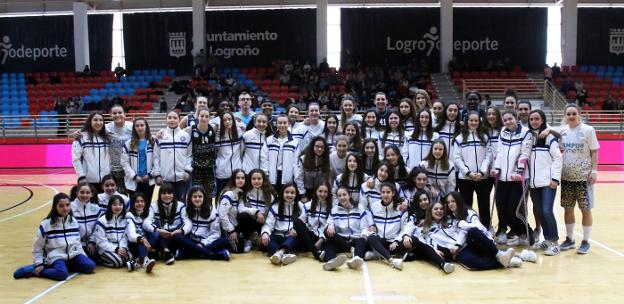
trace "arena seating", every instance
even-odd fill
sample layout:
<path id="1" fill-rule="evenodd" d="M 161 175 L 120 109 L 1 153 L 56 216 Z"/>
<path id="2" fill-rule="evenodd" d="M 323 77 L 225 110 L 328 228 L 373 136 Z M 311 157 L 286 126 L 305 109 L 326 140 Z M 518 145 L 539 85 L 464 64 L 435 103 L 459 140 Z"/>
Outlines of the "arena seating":
<path id="1" fill-rule="evenodd" d="M 604 102 L 609 95 L 616 101 L 624 97 L 624 66 L 607 66 L 583 65 L 581 66 L 564 66 L 561 68 L 562 76 L 554 80 L 556 86 L 561 89 L 565 80 L 568 79 L 573 83 L 576 81 L 582 81 L 584 89 L 588 91 L 588 95 L 587 102 L 590 104 L 582 106 L 584 110 L 588 110 L 593 109 L 598 110 L 602 110 Z M 563 92 L 568 100 L 573 101 L 576 99 L 576 91 L 571 90 Z"/>

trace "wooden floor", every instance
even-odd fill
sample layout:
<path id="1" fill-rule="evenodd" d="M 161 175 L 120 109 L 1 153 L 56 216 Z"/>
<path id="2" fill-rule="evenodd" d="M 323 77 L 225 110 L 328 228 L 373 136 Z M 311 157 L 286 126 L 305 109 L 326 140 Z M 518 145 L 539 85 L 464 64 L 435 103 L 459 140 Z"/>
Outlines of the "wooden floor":
<path id="1" fill-rule="evenodd" d="M 621 220 L 624 216 L 624 171 L 601 171 L 596 189 L 597 204 L 594 210 L 594 229 L 592 235 L 592 252 L 585 257 L 572 252 L 564 252 L 554 258 L 540 255 L 537 264 L 525 263 L 521 269 L 472 272 L 458 267 L 455 273 L 448 275 L 423 262 L 408 262 L 401 273 L 377 261 L 369 262 L 363 271 L 352 271 L 345 267 L 336 272 L 323 272 L 321 264 L 308 257 L 302 257 L 293 265 L 278 267 L 271 265 L 266 257 L 258 253 L 234 255 L 231 262 L 209 261 L 180 261 L 171 267 L 158 263 L 152 275 L 141 272 L 130 273 L 122 269 L 116 270 L 98 267 L 94 275 L 78 275 L 62 283 L 37 278 L 14 280 L 11 275 L 17 267 L 31 263 L 31 247 L 37 225 L 50 209 L 50 198 L 58 191 L 67 192 L 75 177 L 63 170 L 42 173 L 35 171 L 13 172 L 0 172 L 0 269 L 0 303 L 40 302 L 45 303 L 75 303 L 81 301 L 96 303 L 128 302 L 133 303 L 155 302 L 162 303 L 194 302 L 201 303 L 337 303 L 366 302 L 403 303 L 408 302 L 491 303 L 500 301 L 519 303 L 587 303 L 624 303 L 624 233 Z M 560 237 L 564 236 L 562 209 L 556 206 Z M 580 234 L 581 228 L 577 224 L 576 231 Z"/>

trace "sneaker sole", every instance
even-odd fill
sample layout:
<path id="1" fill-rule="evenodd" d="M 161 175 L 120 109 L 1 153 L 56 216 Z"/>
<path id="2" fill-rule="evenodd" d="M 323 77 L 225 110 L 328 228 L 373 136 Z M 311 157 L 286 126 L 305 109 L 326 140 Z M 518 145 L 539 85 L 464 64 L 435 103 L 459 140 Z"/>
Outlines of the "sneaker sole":
<path id="1" fill-rule="evenodd" d="M 448 263 L 444 265 L 443 269 L 445 273 L 449 274 L 454 272 L 455 268 L 454 264 L 450 263 Z"/>
<path id="2" fill-rule="evenodd" d="M 588 254 L 589 253 L 591 249 L 589 248 L 586 249 L 588 250 L 581 250 L 580 247 L 578 251 L 577 249 L 577 254 L 584 255 Z"/>
<path id="3" fill-rule="evenodd" d="M 284 265 L 288 265 L 293 263 L 296 262 L 297 258 L 297 257 L 293 255 L 294 256 L 284 256 L 281 260 L 282 264 Z"/>
<path id="4" fill-rule="evenodd" d="M 281 261 L 281 258 L 279 256 L 275 255 L 274 255 L 270 257 L 270 262 L 275 265 L 279 265 Z"/>
<path id="5" fill-rule="evenodd" d="M 576 249 L 576 245 L 572 245 L 568 246 L 560 246 L 560 250 L 563 251 Z"/>
<path id="6" fill-rule="evenodd" d="M 350 269 L 358 270 L 362 267 L 363 263 L 363 260 L 356 259 L 358 260 L 353 260 L 352 262 L 348 262 L 347 265 Z"/>
<path id="7" fill-rule="evenodd" d="M 153 260 L 152 260 L 146 265 L 145 269 L 147 274 L 148 273 L 151 273 L 154 266 L 155 266 L 156 262 Z"/>

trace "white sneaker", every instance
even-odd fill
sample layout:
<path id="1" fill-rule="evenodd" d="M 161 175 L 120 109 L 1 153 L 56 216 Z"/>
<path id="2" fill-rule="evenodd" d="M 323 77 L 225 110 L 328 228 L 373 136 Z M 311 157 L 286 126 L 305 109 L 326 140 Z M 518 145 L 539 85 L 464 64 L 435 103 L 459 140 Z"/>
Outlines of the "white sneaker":
<path id="1" fill-rule="evenodd" d="M 531 262 L 535 263 L 537 260 L 537 256 L 535 252 L 528 250 L 524 249 L 520 254 L 520 259 L 525 262 Z"/>
<path id="2" fill-rule="evenodd" d="M 342 254 L 337 256 L 333 259 L 323 264 L 323 268 L 325 271 L 329 271 L 337 269 L 344 264 L 347 260 L 348 259 L 346 255 Z"/>
<path id="3" fill-rule="evenodd" d="M 560 251 L 560 248 L 557 242 L 551 242 L 550 246 L 545 250 L 544 255 L 549 256 L 553 256 L 557 255 Z"/>
<path id="4" fill-rule="evenodd" d="M 550 246 L 550 242 L 545 240 L 546 241 L 541 242 L 537 242 L 532 245 L 531 248 L 533 250 L 545 250 Z"/>
<path id="5" fill-rule="evenodd" d="M 509 266 L 511 268 L 518 268 L 522 266 L 523 262 L 520 258 L 514 256 L 514 257 L 511 258 Z"/>
<path id="6" fill-rule="evenodd" d="M 377 252 L 375 251 L 367 251 L 364 256 L 364 260 L 368 261 L 373 260 L 377 260 L 381 258 Z"/>
<path id="7" fill-rule="evenodd" d="M 529 246 L 529 240 L 526 236 L 524 237 L 519 237 L 515 236 L 514 238 L 508 239 L 507 244 L 507 246 Z"/>
<path id="8" fill-rule="evenodd" d="M 347 262 L 347 266 L 351 269 L 355 269 L 356 270 L 360 269 L 364 262 L 364 260 L 358 256 L 356 256 Z"/>
<path id="9" fill-rule="evenodd" d="M 510 248 L 505 251 L 500 251 L 496 254 L 496 258 L 499 263 L 505 268 L 509 268 L 510 262 L 514 254 L 514 249 Z"/>
<path id="10" fill-rule="evenodd" d="M 252 249 L 252 241 L 250 240 L 246 240 L 244 241 L 243 252 L 246 253 L 247 253 L 251 251 Z"/>
<path id="11" fill-rule="evenodd" d="M 443 267 L 443 271 L 448 274 L 453 273 L 455 269 L 455 265 L 452 263 L 444 263 Z"/>
<path id="12" fill-rule="evenodd" d="M 154 259 L 151 259 L 146 257 L 142 266 L 145 269 L 146 273 L 151 273 L 154 266 L 155 266 L 156 262 Z"/>
<path id="13" fill-rule="evenodd" d="M 505 245 L 507 242 L 507 237 L 506 233 L 502 232 L 501 232 L 496 235 L 496 243 L 500 245 Z"/>
<path id="14" fill-rule="evenodd" d="M 283 255 L 284 255 L 281 251 L 277 251 L 277 252 L 273 254 L 270 258 L 270 262 L 275 265 L 280 265 L 280 264 L 282 260 Z"/>
<path id="15" fill-rule="evenodd" d="M 288 265 L 293 263 L 297 260 L 297 256 L 294 254 L 287 253 L 289 254 L 284 254 L 281 259 L 281 263 L 284 265 Z"/>
<path id="16" fill-rule="evenodd" d="M 398 270 L 402 270 L 403 268 L 403 260 L 401 259 L 395 258 L 391 258 L 389 261 L 391 267 L 396 269 Z"/>

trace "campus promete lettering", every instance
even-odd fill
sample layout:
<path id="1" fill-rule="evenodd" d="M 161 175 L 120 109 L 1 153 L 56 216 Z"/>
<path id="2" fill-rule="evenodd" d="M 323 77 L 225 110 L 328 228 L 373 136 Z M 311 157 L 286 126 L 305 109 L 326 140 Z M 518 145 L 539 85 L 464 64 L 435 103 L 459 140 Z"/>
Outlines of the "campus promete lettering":
<path id="1" fill-rule="evenodd" d="M 210 33 L 206 35 L 209 42 L 226 41 L 269 41 L 278 39 L 278 34 L 275 32 L 271 32 L 267 30 L 263 32 L 252 32 L 248 30 L 244 32 L 232 33 L 225 31 L 221 33 Z"/>

